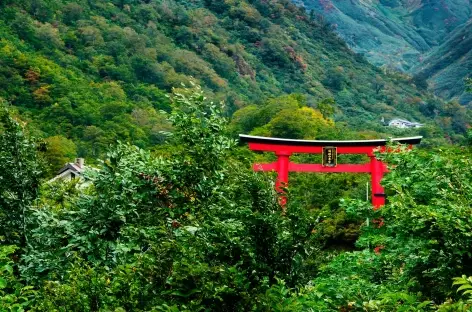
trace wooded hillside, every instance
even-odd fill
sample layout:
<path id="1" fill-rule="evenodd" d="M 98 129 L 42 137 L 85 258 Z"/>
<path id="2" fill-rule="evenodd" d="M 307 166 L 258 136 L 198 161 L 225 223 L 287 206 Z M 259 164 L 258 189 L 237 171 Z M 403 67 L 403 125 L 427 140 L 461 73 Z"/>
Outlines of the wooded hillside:
<path id="1" fill-rule="evenodd" d="M 336 36 L 326 24 L 288 1 L 238 1 L 200 0 L 191 2 L 170 0 L 160 1 L 129 0 L 125 1 L 64 1 L 28 0 L 24 1 L 2 1 L 0 5 L 0 97 L 18 109 L 22 117 L 39 136 L 52 138 L 48 140 L 59 149 L 90 158 L 102 156 L 108 145 L 116 140 L 129 141 L 147 149 L 163 141 L 162 131 L 170 128 L 159 110 L 170 110 L 167 95 L 173 87 L 178 88 L 192 80 L 202 85 L 212 99 L 225 101 L 228 114 L 248 105 L 262 105 L 268 98 L 294 93 L 303 94 L 307 106 L 316 107 L 320 101 L 334 99 L 334 120 L 347 122 L 353 129 L 379 132 L 391 132 L 380 124 L 380 119 L 403 118 L 432 124 L 432 129 L 426 130 L 426 136 L 442 137 L 446 134 L 452 137 L 465 131 L 466 115 L 460 108 L 447 109 L 443 102 L 418 89 L 407 76 L 383 73 L 349 50 L 343 41 Z"/>

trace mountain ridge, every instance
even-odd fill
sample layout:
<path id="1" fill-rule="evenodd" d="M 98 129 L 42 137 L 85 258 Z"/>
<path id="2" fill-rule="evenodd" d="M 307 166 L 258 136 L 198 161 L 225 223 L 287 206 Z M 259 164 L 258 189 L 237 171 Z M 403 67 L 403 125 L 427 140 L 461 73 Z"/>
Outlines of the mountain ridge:
<path id="1" fill-rule="evenodd" d="M 430 53 L 421 64 L 413 69 L 419 75 L 425 77 L 429 77 L 429 80 L 435 92 L 445 98 L 458 98 L 462 104 L 466 104 L 472 101 L 472 97 L 469 93 L 465 93 L 465 78 L 469 77 L 472 67 L 472 19 L 453 31 L 450 36 L 445 42 Z"/>
<path id="2" fill-rule="evenodd" d="M 297 3 L 322 15 L 334 28 L 353 50 L 364 55 L 372 63 L 378 66 L 385 66 L 415 75 L 426 75 L 421 68 L 435 66 L 427 63 L 435 60 L 433 55 L 444 52 L 444 48 L 450 36 L 454 36 L 455 31 L 464 27 L 472 16 L 472 7 L 469 0 L 444 0 L 414 1 L 385 0 L 375 1 L 354 1 L 340 0 L 336 1 L 324 0 L 304 0 Z M 460 99 L 463 104 L 469 97 L 463 93 L 464 88 L 449 93 L 443 91 L 451 87 L 450 83 L 443 84 L 432 76 L 427 76 L 435 93 L 448 99 L 455 98 Z M 466 75 L 460 74 L 457 78 L 459 85 L 463 85 L 463 79 Z M 454 45 L 449 48 L 454 51 Z M 468 31 L 468 37 L 472 35 Z M 469 65 L 468 70 L 472 70 Z"/>

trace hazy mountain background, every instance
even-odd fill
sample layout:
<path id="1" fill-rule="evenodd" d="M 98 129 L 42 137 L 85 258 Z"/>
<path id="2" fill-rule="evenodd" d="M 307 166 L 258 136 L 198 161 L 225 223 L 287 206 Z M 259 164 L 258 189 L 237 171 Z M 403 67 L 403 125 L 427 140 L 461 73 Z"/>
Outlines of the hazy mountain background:
<path id="1" fill-rule="evenodd" d="M 298 3 L 315 12 L 322 15 L 333 27 L 353 50 L 364 55 L 372 63 L 379 66 L 385 66 L 416 75 L 421 79 L 426 78 L 432 89 L 436 94 L 448 99 L 457 98 L 463 104 L 470 102 L 472 98 L 464 94 L 464 78 L 468 76 L 472 70 L 472 61 L 470 51 L 472 47 L 472 29 L 470 20 L 472 9 L 470 0 L 305 0 Z"/>

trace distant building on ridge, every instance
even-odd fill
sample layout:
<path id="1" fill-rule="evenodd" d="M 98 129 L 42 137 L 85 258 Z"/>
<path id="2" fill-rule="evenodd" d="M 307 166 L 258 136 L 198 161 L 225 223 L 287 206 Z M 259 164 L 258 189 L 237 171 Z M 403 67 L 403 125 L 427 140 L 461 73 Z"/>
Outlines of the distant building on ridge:
<path id="1" fill-rule="evenodd" d="M 425 125 L 415 122 L 411 122 L 407 120 L 399 119 L 392 119 L 388 124 L 389 127 L 406 128 L 419 128 Z"/>

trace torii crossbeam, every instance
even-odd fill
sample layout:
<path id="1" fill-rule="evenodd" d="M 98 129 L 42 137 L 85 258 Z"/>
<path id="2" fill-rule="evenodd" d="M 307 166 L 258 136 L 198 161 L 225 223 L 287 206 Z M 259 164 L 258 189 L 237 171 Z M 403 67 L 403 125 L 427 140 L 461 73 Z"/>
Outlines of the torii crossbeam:
<path id="1" fill-rule="evenodd" d="M 372 140 L 359 140 L 341 141 L 319 140 L 298 140 L 253 136 L 240 134 L 239 137 L 242 142 L 248 143 L 250 149 L 254 151 L 273 152 L 277 157 L 277 161 L 269 164 L 254 164 L 253 169 L 256 171 L 277 171 L 277 176 L 276 187 L 279 192 L 284 187 L 288 186 L 288 174 L 290 171 L 295 172 L 336 172 L 371 173 L 372 194 L 371 198 L 375 210 L 385 204 L 385 195 L 384 190 L 380 183 L 387 169 L 386 165 L 375 157 L 374 152 L 377 148 L 384 149 L 388 141 L 384 139 Z M 299 164 L 290 162 L 290 156 L 295 153 L 323 154 L 323 160 L 322 164 Z M 365 154 L 370 158 L 370 162 L 363 164 L 337 164 L 337 154 Z M 409 145 L 419 144 L 422 138 L 421 136 L 391 139 L 391 141 Z M 285 198 L 282 198 L 282 206 L 285 202 Z"/>

